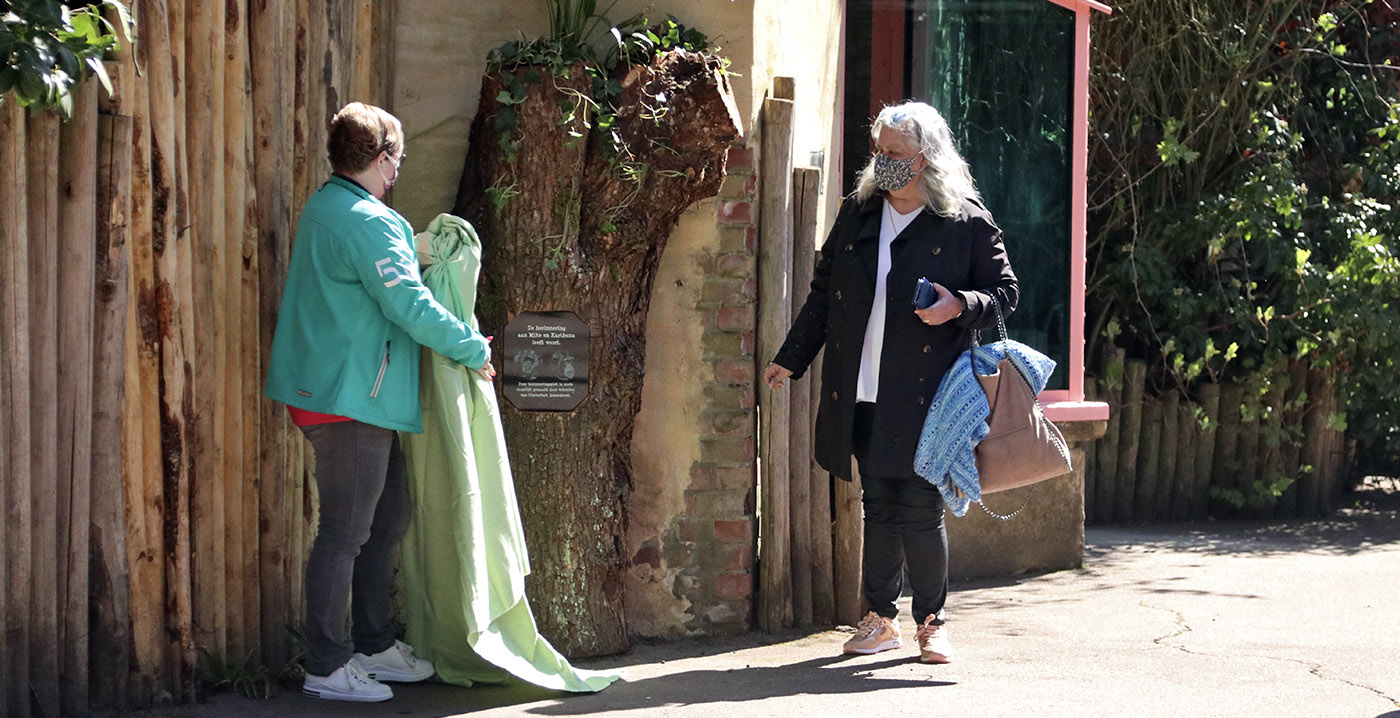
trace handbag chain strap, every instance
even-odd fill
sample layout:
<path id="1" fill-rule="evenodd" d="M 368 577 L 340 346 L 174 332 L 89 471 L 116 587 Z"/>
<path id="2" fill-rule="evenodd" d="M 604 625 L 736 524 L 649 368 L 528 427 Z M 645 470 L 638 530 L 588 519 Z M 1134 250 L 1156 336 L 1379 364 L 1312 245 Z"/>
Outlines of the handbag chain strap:
<path id="1" fill-rule="evenodd" d="M 976 502 L 981 509 L 991 517 L 1001 521 L 1008 521 L 1014 518 L 1026 509 L 1033 494 L 1038 490 L 1039 482 L 1031 486 L 1031 491 L 1027 493 L 1026 497 L 1020 507 L 1008 514 L 1000 514 L 988 508 L 985 504 L 984 500 Z M 1005 343 L 1009 339 L 1004 320 L 1004 315 L 1001 310 L 999 302 L 994 295 L 989 295 L 997 317 L 998 327 L 1001 339 Z M 1008 352 L 1007 355 L 1016 367 L 1018 376 L 1031 388 L 1037 407 L 1040 407 L 1038 395 L 1034 395 L 1034 387 L 1029 385 L 1029 380 L 1024 367 L 1020 364 L 1019 360 Z M 975 348 L 977 341 L 976 337 L 972 341 Z M 974 337 L 978 334 L 974 332 Z"/>

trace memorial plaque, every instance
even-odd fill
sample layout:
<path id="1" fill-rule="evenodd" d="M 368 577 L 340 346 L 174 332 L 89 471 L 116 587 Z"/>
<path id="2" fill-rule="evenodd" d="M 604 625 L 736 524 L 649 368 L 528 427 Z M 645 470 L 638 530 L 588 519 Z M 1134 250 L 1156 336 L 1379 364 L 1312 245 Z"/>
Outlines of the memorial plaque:
<path id="1" fill-rule="evenodd" d="M 506 325 L 503 345 L 503 393 L 515 408 L 522 411 L 572 411 L 586 398 L 589 388 L 589 330 L 587 325 L 571 312 L 521 312 Z"/>

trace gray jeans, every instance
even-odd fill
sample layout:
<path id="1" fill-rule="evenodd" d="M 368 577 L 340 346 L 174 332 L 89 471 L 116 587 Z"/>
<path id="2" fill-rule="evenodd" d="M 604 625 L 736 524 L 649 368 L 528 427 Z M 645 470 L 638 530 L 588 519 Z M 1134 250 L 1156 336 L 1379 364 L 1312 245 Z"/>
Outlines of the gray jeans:
<path id="1" fill-rule="evenodd" d="M 309 556 L 305 574 L 307 658 L 305 668 L 309 674 L 325 677 L 348 662 L 354 653 L 375 654 L 393 645 L 396 634 L 390 618 L 394 548 L 406 532 L 411 508 L 405 474 L 405 467 L 396 432 L 357 421 L 302 426 L 315 451 L 320 516 L 317 534 Z M 347 604 L 353 621 L 348 637 L 346 629 Z"/>

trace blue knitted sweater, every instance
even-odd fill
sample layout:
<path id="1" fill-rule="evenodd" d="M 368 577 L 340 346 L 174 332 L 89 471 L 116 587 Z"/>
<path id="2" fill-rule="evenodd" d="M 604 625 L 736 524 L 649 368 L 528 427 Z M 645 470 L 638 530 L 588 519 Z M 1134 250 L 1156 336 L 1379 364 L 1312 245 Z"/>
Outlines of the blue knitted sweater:
<path id="1" fill-rule="evenodd" d="M 964 352 L 957 358 L 940 384 L 925 420 L 914 458 L 914 471 L 939 489 L 948 507 L 955 516 L 964 516 L 972 501 L 982 500 L 974 448 L 989 432 L 987 421 L 990 411 L 986 396 L 974 374 L 987 375 L 996 372 L 998 361 L 1009 357 L 1022 371 L 1037 394 L 1043 389 L 1056 363 L 1033 348 L 1013 340 L 1003 340 Z"/>

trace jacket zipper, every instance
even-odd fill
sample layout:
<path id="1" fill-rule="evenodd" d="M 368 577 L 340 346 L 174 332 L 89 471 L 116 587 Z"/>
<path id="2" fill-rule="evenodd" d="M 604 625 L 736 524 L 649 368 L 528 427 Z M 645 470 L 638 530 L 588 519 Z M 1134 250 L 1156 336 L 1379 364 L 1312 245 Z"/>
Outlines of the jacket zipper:
<path id="1" fill-rule="evenodd" d="M 377 398 L 388 366 L 390 361 L 390 342 L 386 341 L 383 359 L 375 382 L 370 395 L 371 398 Z"/>

